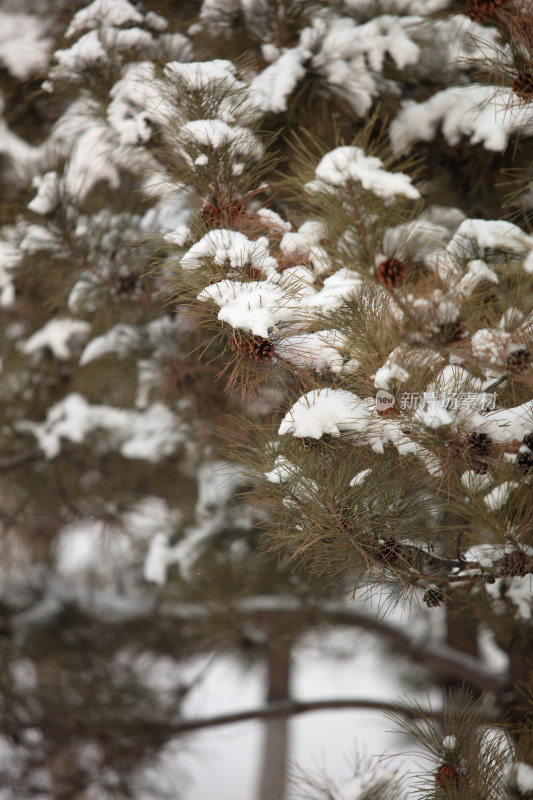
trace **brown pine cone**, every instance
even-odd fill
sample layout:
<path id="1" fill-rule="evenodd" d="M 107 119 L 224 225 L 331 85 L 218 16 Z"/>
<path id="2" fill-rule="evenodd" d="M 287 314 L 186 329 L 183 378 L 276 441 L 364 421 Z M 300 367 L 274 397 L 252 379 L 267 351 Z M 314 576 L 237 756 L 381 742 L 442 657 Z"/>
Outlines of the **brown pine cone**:
<path id="1" fill-rule="evenodd" d="M 506 576 L 524 576 L 527 564 L 526 556 L 522 552 L 514 551 L 504 555 L 500 563 L 500 569 L 502 574 Z"/>
<path id="2" fill-rule="evenodd" d="M 210 203 L 205 203 L 201 210 L 201 214 L 202 220 L 204 224 L 210 227 L 214 227 L 218 223 L 220 219 L 220 211 L 217 205 L 212 202 L 208 202 Z"/>
<path id="3" fill-rule="evenodd" d="M 481 432 L 473 432 L 469 437 L 468 449 L 470 453 L 480 455 L 488 455 L 492 439 L 488 434 Z"/>
<path id="4" fill-rule="evenodd" d="M 376 278 L 386 289 L 392 289 L 402 284 L 407 276 L 408 269 L 406 265 L 401 261 L 393 257 L 389 257 L 379 264 L 375 273 Z"/>
<path id="5" fill-rule="evenodd" d="M 376 560 L 390 564 L 397 560 L 401 553 L 401 545 L 392 537 L 384 541 L 382 540 L 372 540 L 371 547 L 371 555 Z"/>
<path id="6" fill-rule="evenodd" d="M 271 340 L 258 336 L 251 336 L 244 333 L 236 333 L 232 335 L 228 341 L 229 348 L 242 355 L 248 356 L 259 362 L 264 362 L 271 359 L 274 355 L 274 346 Z"/>
<path id="7" fill-rule="evenodd" d="M 457 779 L 456 771 L 453 766 L 447 764 L 443 764 L 436 769 L 435 776 L 435 781 L 437 785 L 444 788 L 456 783 Z"/>
<path id="8" fill-rule="evenodd" d="M 318 444 L 320 440 L 309 437 L 293 437 L 293 440 L 297 447 L 305 452 L 309 451 Z"/>
<path id="9" fill-rule="evenodd" d="M 526 367 L 531 361 L 531 357 L 530 352 L 524 348 L 520 348 L 513 351 L 507 356 L 506 361 L 507 366 L 517 369 L 522 369 Z"/>
<path id="10" fill-rule="evenodd" d="M 231 201 L 229 208 L 229 215 L 232 222 L 237 221 L 245 212 L 245 205 L 243 201 L 239 199 L 235 199 Z"/>
<path id="11" fill-rule="evenodd" d="M 118 280 L 118 284 L 117 291 L 118 294 L 128 294 L 133 291 L 136 287 L 139 277 L 138 275 L 131 274 L 129 275 L 121 275 Z"/>
<path id="12" fill-rule="evenodd" d="M 530 450 L 523 450 L 518 453 L 515 464 L 518 469 L 523 472 L 529 472 L 533 467 L 533 452 Z"/>
<path id="13" fill-rule="evenodd" d="M 423 596 L 423 600 L 426 605 L 430 608 L 438 607 L 443 604 L 445 600 L 445 596 L 439 589 L 435 588 L 429 588 Z"/>
<path id="14" fill-rule="evenodd" d="M 250 339 L 246 336 L 239 333 L 235 333 L 229 338 L 228 343 L 229 348 L 238 353 L 244 355 L 249 355 L 249 349 Z"/>
<path id="15" fill-rule="evenodd" d="M 254 336 L 249 345 L 249 353 L 250 357 L 259 362 L 264 362 L 273 358 L 274 354 L 274 346 L 271 340 L 258 336 Z"/>
<path id="16" fill-rule="evenodd" d="M 487 434 L 482 432 L 474 432 L 468 437 L 467 444 L 467 449 L 465 454 L 468 465 L 476 474 L 486 474 L 488 471 L 488 465 L 484 458 L 489 454 L 492 441 L 491 437 Z"/>
<path id="17" fill-rule="evenodd" d="M 223 226 L 235 223 L 245 213 L 245 204 L 241 199 L 235 198 L 220 205 L 215 201 L 211 201 L 205 202 L 201 210 L 202 221 L 209 227 Z"/>
<path id="18" fill-rule="evenodd" d="M 521 100 L 528 101 L 533 100 L 533 73 L 524 71 L 519 73 L 514 79 L 512 85 L 512 90 Z"/>
<path id="19" fill-rule="evenodd" d="M 487 21 L 494 13 L 497 9 L 505 5 L 510 0 L 474 0 L 470 4 L 467 14 L 472 21 L 481 22 Z"/>
<path id="20" fill-rule="evenodd" d="M 529 449 L 533 450 L 533 432 L 530 432 L 523 436 L 523 444 L 525 444 Z"/>

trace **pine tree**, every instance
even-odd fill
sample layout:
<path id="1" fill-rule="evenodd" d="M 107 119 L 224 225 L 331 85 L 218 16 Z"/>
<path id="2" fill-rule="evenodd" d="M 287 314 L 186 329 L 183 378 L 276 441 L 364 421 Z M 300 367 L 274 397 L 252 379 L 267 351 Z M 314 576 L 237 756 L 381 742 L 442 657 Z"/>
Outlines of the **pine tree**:
<path id="1" fill-rule="evenodd" d="M 199 9 L 184 7 L 172 24 L 197 21 L 172 34 L 164 17 L 123 2 L 96 1 L 70 19 L 44 85 L 51 101 L 32 101 L 39 114 L 38 145 L 3 124 L 9 204 L 2 218 L 2 303 L 8 322 L 2 346 L 5 416 L 2 432 L 3 538 L 13 569 L 3 602 L 11 636 L 5 646 L 4 731 L 13 740 L 12 796 L 39 791 L 64 799 L 95 791 L 143 797 L 140 772 L 130 776 L 132 757 L 150 760 L 187 727 L 175 714 L 188 688 L 179 682 L 179 665 L 189 653 L 227 646 L 270 663 L 270 703 L 282 702 L 281 719 L 292 712 L 287 687 L 291 647 L 303 630 L 328 619 L 369 627 L 427 665 L 451 691 L 437 724 L 425 709 L 401 708 L 404 724 L 436 761 L 419 785 L 421 798 L 527 798 L 531 792 L 531 483 L 533 416 L 531 409 L 532 259 L 529 188 L 532 20 L 529 2 L 347 2 L 341 3 L 205 1 Z M 447 611 L 447 647 L 422 649 L 400 632 L 350 606 L 349 595 L 378 588 L 379 597 Z M 396 773 L 363 765 L 351 783 L 339 789 L 304 778 L 305 793 L 341 800 L 403 797 Z M 171 695 L 162 696 L 139 671 L 160 653 L 171 654 L 177 675 Z M 476 640 L 483 629 L 510 660 L 505 674 L 493 675 L 480 660 Z M 281 558 L 279 565 L 259 558 L 254 523 Z M 257 487 L 244 512 L 233 499 L 253 473 Z M 44 65 L 38 58 L 27 73 L 6 49 L 3 64 L 21 79 Z M 243 453 L 239 467 L 217 460 L 230 447 Z M 15 94 L 6 101 L 5 119 L 24 113 Z M 22 653 L 31 660 L 31 691 L 20 674 Z M 494 704 L 459 691 L 462 681 L 476 693 L 493 692 Z M 248 606 L 261 621 L 262 637 L 250 633 Z M 494 186 L 502 169 L 512 190 L 506 195 Z M 267 594 L 277 601 L 274 614 L 256 602 Z M 258 416 L 258 423 L 234 422 L 236 413 Z M 185 600 L 197 610 L 191 618 L 179 608 Z M 491 732 L 505 716 L 507 734 Z M 224 434 L 213 444 L 213 422 Z M 326 601 L 333 588 L 342 602 Z"/>

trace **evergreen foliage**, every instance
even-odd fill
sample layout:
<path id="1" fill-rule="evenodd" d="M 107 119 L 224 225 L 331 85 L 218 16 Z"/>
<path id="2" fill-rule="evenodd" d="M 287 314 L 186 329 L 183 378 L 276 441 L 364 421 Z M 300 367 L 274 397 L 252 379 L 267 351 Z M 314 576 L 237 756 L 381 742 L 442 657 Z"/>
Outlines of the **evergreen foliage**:
<path id="1" fill-rule="evenodd" d="M 55 6 L 0 11 L 10 37 L 0 39 L 2 114 L 0 134 L 4 197 L 0 234 L 1 389 L 0 468 L 2 555 L 2 721 L 5 798 L 175 797 L 181 778 L 164 787 L 156 767 L 182 748 L 188 720 L 181 711 L 191 685 L 179 676 L 192 654 L 228 651 L 269 665 L 268 701 L 283 720 L 291 713 L 288 679 L 291 649 L 304 632 L 327 622 L 367 627 L 428 668 L 430 680 L 447 687 L 442 713 L 401 703 L 398 724 L 426 750 L 434 765 L 414 781 L 362 761 L 346 786 L 302 776 L 302 796 L 343 800 L 400 800 L 408 791 L 425 800 L 527 800 L 533 796 L 532 674 L 533 476 L 533 243 L 530 169 L 533 127 L 533 7 L 529 0 L 341 0 L 205 0 L 200 4 L 135 5 L 126 0 L 96 0 L 74 12 Z M 446 643 L 434 634 L 426 649 L 381 617 L 397 602 L 446 619 Z M 496 671 L 482 661 L 477 644 L 482 631 L 506 657 L 506 667 Z M 283 766 L 266 778 L 261 800 L 280 795 Z M 353 599 L 378 597 L 379 616 Z M 161 663 L 169 680 L 164 690 L 156 679 Z"/>

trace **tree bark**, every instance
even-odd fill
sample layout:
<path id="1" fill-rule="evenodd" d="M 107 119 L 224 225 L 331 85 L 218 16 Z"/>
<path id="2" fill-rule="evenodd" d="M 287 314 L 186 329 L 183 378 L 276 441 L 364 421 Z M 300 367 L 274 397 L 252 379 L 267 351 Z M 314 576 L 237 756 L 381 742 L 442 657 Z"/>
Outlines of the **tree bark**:
<path id="1" fill-rule="evenodd" d="M 268 720 L 265 726 L 262 763 L 258 795 L 258 800 L 283 800 L 285 793 L 286 763 L 288 743 L 288 734 L 289 716 L 284 716 Z M 267 702 L 271 702 L 289 699 L 290 662 L 290 647 L 286 644 L 270 644 L 267 654 L 268 685 Z"/>

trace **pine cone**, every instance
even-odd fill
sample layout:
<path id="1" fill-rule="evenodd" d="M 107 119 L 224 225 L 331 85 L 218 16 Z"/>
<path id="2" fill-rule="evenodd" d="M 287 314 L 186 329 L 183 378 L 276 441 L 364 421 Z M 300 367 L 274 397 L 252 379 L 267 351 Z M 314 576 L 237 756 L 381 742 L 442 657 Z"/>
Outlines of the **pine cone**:
<path id="1" fill-rule="evenodd" d="M 249 349 L 250 339 L 244 335 L 238 333 L 234 333 L 228 341 L 229 348 L 238 353 L 244 355 L 249 355 Z"/>
<path id="2" fill-rule="evenodd" d="M 202 220 L 206 226 L 213 227 L 217 224 L 220 219 L 220 211 L 218 207 L 215 203 L 209 202 L 210 203 L 205 203 L 201 210 L 201 214 Z"/>
<path id="3" fill-rule="evenodd" d="M 507 366 L 516 368 L 517 369 L 522 369 L 526 367 L 531 361 L 531 356 L 529 351 L 525 348 L 521 348 L 513 351 L 507 356 L 506 361 Z"/>
<path id="4" fill-rule="evenodd" d="M 489 454 L 492 440 L 488 434 L 480 432 L 473 432 L 468 439 L 466 456 L 470 468 L 477 474 L 486 474 L 488 471 L 488 465 L 483 458 Z"/>
<path id="5" fill-rule="evenodd" d="M 123 275 L 119 277 L 118 281 L 117 294 L 128 294 L 134 290 L 138 282 L 139 276 L 131 274 L 129 275 Z"/>
<path id="6" fill-rule="evenodd" d="M 255 335 L 249 345 L 249 353 L 250 357 L 259 362 L 264 362 L 270 360 L 274 355 L 274 346 L 271 340 Z"/>
<path id="7" fill-rule="evenodd" d="M 231 201 L 229 208 L 229 212 L 230 218 L 232 222 L 236 222 L 245 212 L 245 205 L 243 201 L 239 199 L 235 199 Z"/>
<path id="8" fill-rule="evenodd" d="M 234 333 L 228 341 L 228 346 L 237 353 L 248 356 L 259 362 L 264 362 L 271 359 L 274 354 L 274 346 L 271 340 L 258 336 L 251 337 L 241 333 Z"/>
<path id="9" fill-rule="evenodd" d="M 382 540 L 372 540 L 371 545 L 371 555 L 376 560 L 390 564 L 396 561 L 401 554 L 401 545 L 392 537 L 384 541 Z"/>
<path id="10" fill-rule="evenodd" d="M 523 438 L 523 444 L 524 444 L 531 450 L 533 450 L 533 432 L 528 432 Z"/>
<path id="11" fill-rule="evenodd" d="M 527 561 L 526 556 L 521 551 L 513 551 L 513 552 L 505 554 L 501 560 L 500 564 L 500 568 L 502 575 L 514 577 L 515 576 L 524 576 L 526 571 Z"/>
<path id="12" fill-rule="evenodd" d="M 457 779 L 456 771 L 453 766 L 447 764 L 443 764 L 436 769 L 435 776 L 435 781 L 437 785 L 444 788 L 456 783 Z"/>
<path id="13" fill-rule="evenodd" d="M 227 224 L 233 224 L 241 217 L 244 212 L 245 208 L 244 202 L 239 199 L 234 199 L 220 206 L 216 201 L 205 202 L 201 210 L 201 216 L 205 225 L 209 227 L 214 227 L 222 223 Z"/>
<path id="14" fill-rule="evenodd" d="M 473 432 L 469 438 L 469 442 L 468 449 L 470 453 L 474 453 L 478 455 L 488 455 L 492 439 L 488 434 L 481 432 Z"/>
<path id="15" fill-rule="evenodd" d="M 513 92 L 521 99 L 525 101 L 529 101 L 533 99 L 533 73 L 529 72 L 521 72 L 513 79 L 512 88 Z"/>
<path id="16" fill-rule="evenodd" d="M 533 467 L 533 453 L 530 449 L 518 452 L 515 464 L 518 469 L 523 472 L 529 472 Z"/>
<path id="17" fill-rule="evenodd" d="M 293 437 L 293 440 L 297 447 L 305 452 L 309 451 L 318 444 L 320 440 L 316 439 L 312 437 Z"/>
<path id="18" fill-rule="evenodd" d="M 438 607 L 443 604 L 445 600 L 445 596 L 439 589 L 435 588 L 429 588 L 423 596 L 423 600 L 426 605 L 430 608 Z"/>
<path id="19" fill-rule="evenodd" d="M 485 22 L 492 16 L 497 9 L 505 5 L 510 0 L 474 0 L 471 3 L 467 13 L 470 19 L 477 22 Z"/>
<path id="20" fill-rule="evenodd" d="M 386 289 L 392 289 L 402 284 L 407 276 L 407 266 L 399 260 L 390 256 L 378 265 L 375 274 L 377 279 Z"/>

